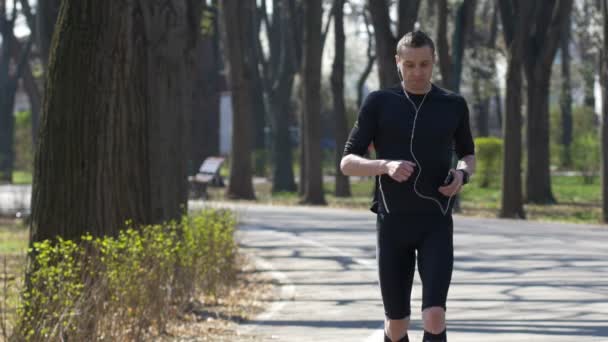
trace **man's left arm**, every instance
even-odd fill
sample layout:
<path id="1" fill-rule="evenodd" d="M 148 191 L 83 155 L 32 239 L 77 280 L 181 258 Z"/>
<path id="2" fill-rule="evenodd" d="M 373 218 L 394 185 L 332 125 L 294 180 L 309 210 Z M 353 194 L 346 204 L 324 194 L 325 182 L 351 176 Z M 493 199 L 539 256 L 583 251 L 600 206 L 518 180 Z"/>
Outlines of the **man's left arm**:
<path id="1" fill-rule="evenodd" d="M 439 187 L 439 192 L 448 197 L 452 196 L 458 193 L 464 185 L 474 173 L 476 164 L 474 152 L 475 150 L 469 122 L 469 113 L 468 106 L 463 97 L 462 99 L 463 110 L 462 112 L 463 116 L 455 133 L 454 138 L 456 153 L 459 157 L 459 161 L 456 168 L 449 171 L 453 173 L 454 179 L 450 184 Z"/>

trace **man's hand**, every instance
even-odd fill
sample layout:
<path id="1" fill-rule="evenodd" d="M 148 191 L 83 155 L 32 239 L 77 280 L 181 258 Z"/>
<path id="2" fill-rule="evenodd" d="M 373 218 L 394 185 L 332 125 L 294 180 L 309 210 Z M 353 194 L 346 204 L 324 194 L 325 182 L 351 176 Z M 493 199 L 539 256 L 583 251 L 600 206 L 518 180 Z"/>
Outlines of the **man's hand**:
<path id="1" fill-rule="evenodd" d="M 410 161 L 396 160 L 398 161 L 389 161 L 385 164 L 386 172 L 391 178 L 399 182 L 403 182 L 409 179 L 409 177 L 413 174 L 416 164 Z"/>
<path id="2" fill-rule="evenodd" d="M 451 183 L 447 185 L 439 187 L 438 189 L 440 193 L 447 197 L 450 197 L 456 195 L 461 189 L 462 188 L 463 176 L 462 172 L 455 169 L 451 169 L 450 172 L 452 172 L 454 177 Z"/>

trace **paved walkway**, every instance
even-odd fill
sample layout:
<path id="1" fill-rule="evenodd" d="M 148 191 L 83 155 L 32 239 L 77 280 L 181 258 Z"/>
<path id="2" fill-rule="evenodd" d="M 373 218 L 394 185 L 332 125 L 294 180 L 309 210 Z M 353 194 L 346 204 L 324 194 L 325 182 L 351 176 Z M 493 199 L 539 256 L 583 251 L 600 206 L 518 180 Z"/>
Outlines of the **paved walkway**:
<path id="1" fill-rule="evenodd" d="M 448 304 L 448 329 L 450 342 L 581 341 L 608 341 L 608 226 L 587 226 L 455 217 L 455 266 Z M 242 327 L 243 332 L 259 334 L 267 341 L 382 341 L 382 308 L 376 274 L 374 216 L 369 211 L 240 205 L 234 207 L 239 213 L 241 223 L 238 235 L 242 249 L 257 257 L 261 272 L 268 272 L 280 282 L 280 299 L 273 303 L 265 313 Z M 412 303 L 413 311 L 410 337 L 412 341 L 421 341 L 420 300 L 421 296 L 419 278 L 416 274 Z"/>

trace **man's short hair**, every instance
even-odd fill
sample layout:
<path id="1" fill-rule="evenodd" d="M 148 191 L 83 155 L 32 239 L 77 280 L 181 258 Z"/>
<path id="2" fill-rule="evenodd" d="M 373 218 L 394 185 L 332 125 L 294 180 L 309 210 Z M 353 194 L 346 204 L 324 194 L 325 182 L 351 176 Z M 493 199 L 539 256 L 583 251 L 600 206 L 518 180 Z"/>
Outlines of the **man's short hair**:
<path id="1" fill-rule="evenodd" d="M 407 47 L 416 48 L 427 46 L 431 48 L 433 56 L 435 56 L 435 45 L 433 41 L 427 34 L 419 30 L 415 30 L 417 31 L 412 31 L 407 33 L 401 38 L 397 44 L 396 52 L 399 56 L 401 50 Z"/>

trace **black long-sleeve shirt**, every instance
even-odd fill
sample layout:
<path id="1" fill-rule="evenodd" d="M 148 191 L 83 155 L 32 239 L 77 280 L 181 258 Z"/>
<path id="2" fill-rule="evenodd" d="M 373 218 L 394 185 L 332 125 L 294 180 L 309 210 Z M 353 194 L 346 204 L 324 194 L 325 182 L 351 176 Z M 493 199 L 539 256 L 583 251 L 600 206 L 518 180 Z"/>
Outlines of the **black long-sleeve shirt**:
<path id="1" fill-rule="evenodd" d="M 436 214 L 441 213 L 439 206 L 434 201 L 422 198 L 416 194 L 413 187 L 415 178 L 420 173 L 416 187 L 417 191 L 424 196 L 431 196 L 440 201 L 444 208 L 449 200 L 437 190 L 443 183 L 452 164 L 452 158 L 454 151 L 460 160 L 464 156 L 474 154 L 474 144 L 470 130 L 468 106 L 464 98 L 460 95 L 433 85 L 430 91 L 422 103 L 416 103 L 420 108 L 416 122 L 413 145 L 414 159 L 410 150 L 410 141 L 416 112 L 414 106 L 406 96 L 401 85 L 396 85 L 385 89 L 371 92 L 365 99 L 359 111 L 358 118 L 345 145 L 343 155 L 354 154 L 362 156 L 366 153 L 369 145 L 373 142 L 377 159 L 419 161 L 408 181 L 399 183 L 386 174 L 377 177 L 373 202 L 371 208 L 372 212 L 422 214 Z"/>

